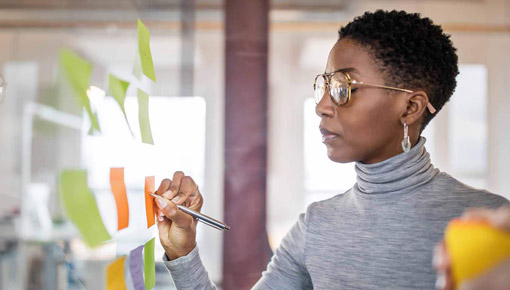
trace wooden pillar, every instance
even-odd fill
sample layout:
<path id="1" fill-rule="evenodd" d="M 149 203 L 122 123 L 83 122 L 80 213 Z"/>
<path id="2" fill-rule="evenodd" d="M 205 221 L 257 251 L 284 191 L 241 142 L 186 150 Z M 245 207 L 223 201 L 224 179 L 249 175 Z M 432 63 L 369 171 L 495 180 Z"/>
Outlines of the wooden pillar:
<path id="1" fill-rule="evenodd" d="M 224 248 L 223 290 L 249 289 L 259 279 L 270 258 L 271 252 L 268 242 L 266 228 L 267 127 L 268 79 L 268 26 L 269 0 L 226 0 L 225 5 L 226 54 L 225 85 L 225 154 L 224 202 L 225 220 L 233 230 L 224 234 Z"/>

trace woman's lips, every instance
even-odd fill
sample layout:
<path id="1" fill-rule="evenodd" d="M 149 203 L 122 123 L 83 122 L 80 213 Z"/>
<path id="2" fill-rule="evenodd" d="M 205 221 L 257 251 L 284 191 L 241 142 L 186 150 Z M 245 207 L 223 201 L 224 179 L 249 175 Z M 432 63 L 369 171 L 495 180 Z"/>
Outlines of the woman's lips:
<path id="1" fill-rule="evenodd" d="M 329 134 L 331 135 L 323 135 L 322 138 L 322 142 L 325 143 L 331 142 L 332 140 L 338 137 L 338 135 L 333 135 Z"/>
<path id="2" fill-rule="evenodd" d="M 339 135 L 331 132 L 331 131 L 328 130 L 323 128 L 320 128 L 320 131 L 322 135 L 322 141 L 323 143 L 327 143 L 332 141 L 338 137 L 339 137 Z"/>

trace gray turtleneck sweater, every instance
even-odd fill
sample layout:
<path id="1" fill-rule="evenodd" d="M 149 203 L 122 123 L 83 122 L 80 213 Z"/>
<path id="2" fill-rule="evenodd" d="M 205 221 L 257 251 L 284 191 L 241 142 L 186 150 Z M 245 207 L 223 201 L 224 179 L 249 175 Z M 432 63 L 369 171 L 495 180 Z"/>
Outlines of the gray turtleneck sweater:
<path id="1" fill-rule="evenodd" d="M 356 163 L 357 182 L 351 189 L 330 199 L 311 204 L 283 240 L 254 289 L 434 289 L 435 272 L 432 266 L 432 252 L 436 243 L 441 240 L 445 228 L 449 220 L 462 214 L 465 209 L 472 207 L 483 207 L 496 208 L 507 203 L 506 199 L 482 190 L 478 190 L 461 183 L 449 175 L 434 168 L 424 147 L 425 139 L 421 137 L 419 141 L 410 151 L 376 164 Z M 215 289 L 200 259 L 197 247 L 189 255 L 170 261 L 164 257 L 166 267 L 170 272 L 178 289 Z"/>

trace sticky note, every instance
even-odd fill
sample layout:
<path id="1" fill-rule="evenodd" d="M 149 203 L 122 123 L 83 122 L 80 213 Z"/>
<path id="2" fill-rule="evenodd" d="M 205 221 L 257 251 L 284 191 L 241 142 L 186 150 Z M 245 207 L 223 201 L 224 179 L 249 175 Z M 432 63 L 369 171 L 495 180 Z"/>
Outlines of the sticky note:
<path id="1" fill-rule="evenodd" d="M 150 144 L 154 145 L 151 129 L 149 117 L 149 95 L 142 90 L 138 89 L 138 94 L 139 116 L 139 121 L 141 133 L 142 141 L 143 143 Z"/>
<path id="2" fill-rule="evenodd" d="M 133 132 L 129 124 L 125 110 L 125 105 L 124 107 L 125 101 L 126 93 L 130 83 L 126 81 L 124 81 L 118 78 L 111 74 L 109 76 L 109 89 L 110 93 L 119 105 L 125 118 L 126 122 L 131 133 L 133 136 Z"/>
<path id="3" fill-rule="evenodd" d="M 475 277 L 491 267 L 497 265 L 505 259 L 510 258 L 510 233 L 504 231 L 493 227 L 485 222 L 478 222 L 458 220 L 452 220 L 446 229 L 445 238 L 447 249 L 452 265 L 452 270 L 455 284 L 459 285 L 464 281 Z"/>
<path id="4" fill-rule="evenodd" d="M 131 277 L 132 278 L 135 290 L 145 290 L 145 287 L 143 275 L 143 265 L 142 250 L 144 249 L 144 245 L 142 245 L 130 251 L 129 265 L 130 269 Z"/>
<path id="5" fill-rule="evenodd" d="M 129 209 L 126 188 L 124 180 L 124 168 L 110 168 L 110 180 L 111 190 L 114 196 L 117 210 L 117 216 L 118 230 L 124 229 L 129 226 Z"/>
<path id="6" fill-rule="evenodd" d="M 59 182 L 59 191 L 62 204 L 69 217 L 78 228 L 85 241 L 90 247 L 94 247 L 111 238 L 103 223 L 94 197 L 87 184 L 87 172 L 84 170 L 66 170 L 61 172 Z"/>
<path id="7" fill-rule="evenodd" d="M 107 266 L 106 275 L 106 290 L 122 290 L 126 289 L 126 283 L 124 277 L 124 267 L 125 257 L 121 257 L 116 260 Z"/>
<path id="8" fill-rule="evenodd" d="M 140 58 L 141 66 L 143 74 L 156 83 L 156 78 L 153 63 L 150 47 L 150 33 L 149 31 L 140 19 L 138 19 L 138 51 Z"/>
<path id="9" fill-rule="evenodd" d="M 154 199 L 150 194 L 150 193 L 154 193 L 155 189 L 155 177 L 153 176 L 148 176 L 150 177 L 145 177 L 145 202 L 146 208 L 147 224 L 147 228 L 149 228 L 153 225 L 155 224 L 155 208 Z"/>
<path id="10" fill-rule="evenodd" d="M 68 81 L 69 82 L 74 93 L 78 98 L 82 107 L 86 110 L 91 122 L 91 132 L 100 132 L 100 128 L 97 116 L 92 110 L 89 99 L 87 94 L 87 90 L 89 86 L 90 78 L 92 71 L 92 64 L 75 53 L 68 49 L 61 49 L 59 56 L 59 63 L 62 70 Z"/>
<path id="11" fill-rule="evenodd" d="M 149 290 L 153 288 L 155 284 L 155 261 L 154 252 L 155 242 L 155 238 L 152 238 L 150 241 L 145 244 L 144 249 L 144 266 L 145 288 Z"/>
<path id="12" fill-rule="evenodd" d="M 135 60 L 132 73 L 138 80 L 142 80 L 142 66 L 140 58 L 140 55 L 137 48 L 135 59 Z"/>
<path id="13" fill-rule="evenodd" d="M 128 255 L 124 261 L 124 277 L 127 290 L 136 290 L 134 287 L 134 285 L 131 274 L 130 273 L 130 261 L 131 257 Z"/>

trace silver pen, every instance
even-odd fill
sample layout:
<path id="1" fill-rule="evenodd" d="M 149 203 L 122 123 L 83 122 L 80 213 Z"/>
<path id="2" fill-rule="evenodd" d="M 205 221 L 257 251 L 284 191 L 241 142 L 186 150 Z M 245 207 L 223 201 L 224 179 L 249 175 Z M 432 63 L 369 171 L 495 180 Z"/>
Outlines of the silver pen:
<path id="1" fill-rule="evenodd" d="M 180 210 L 192 216 L 198 220 L 199 221 L 207 225 L 217 229 L 220 230 L 230 230 L 230 227 L 224 223 L 208 216 L 190 209 L 184 206 L 180 205 L 176 205 Z M 156 198 L 161 196 L 158 195 L 154 193 L 150 193 L 150 195 Z"/>

